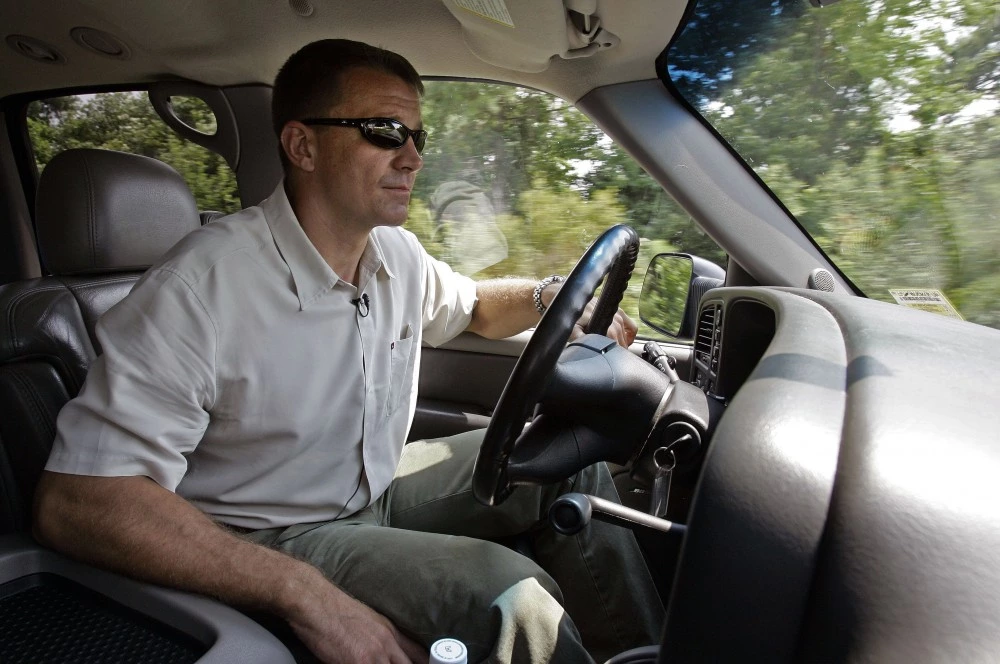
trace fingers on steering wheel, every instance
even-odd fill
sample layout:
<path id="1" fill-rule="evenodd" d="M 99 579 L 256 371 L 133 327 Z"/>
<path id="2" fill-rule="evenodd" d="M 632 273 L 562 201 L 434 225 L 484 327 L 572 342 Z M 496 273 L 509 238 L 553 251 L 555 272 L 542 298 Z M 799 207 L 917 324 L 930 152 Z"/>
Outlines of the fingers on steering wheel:
<path id="1" fill-rule="evenodd" d="M 614 317 L 611 324 L 606 333 L 607 336 L 615 341 L 620 345 L 624 347 L 629 347 L 634 340 L 637 332 L 637 327 L 633 321 L 619 308 Z"/>
<path id="2" fill-rule="evenodd" d="M 620 308 L 616 313 L 609 328 L 605 331 L 605 335 L 614 340 L 623 347 L 629 347 L 636 337 L 638 329 L 636 323 Z M 589 320 L 589 316 L 597 300 L 591 300 L 586 307 L 590 310 L 585 312 L 574 326 L 570 334 L 569 341 L 575 340 L 585 335 L 585 328 Z"/>
<path id="3" fill-rule="evenodd" d="M 622 326 L 624 343 L 621 344 L 627 348 L 636 338 L 638 330 L 637 324 L 623 311 L 620 308 L 615 318 L 616 322 L 620 321 Z"/>

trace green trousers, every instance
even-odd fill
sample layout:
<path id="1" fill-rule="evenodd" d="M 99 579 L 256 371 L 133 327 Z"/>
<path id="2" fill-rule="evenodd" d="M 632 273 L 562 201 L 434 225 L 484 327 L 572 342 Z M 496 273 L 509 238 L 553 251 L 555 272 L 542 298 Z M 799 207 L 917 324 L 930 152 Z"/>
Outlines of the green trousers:
<path id="1" fill-rule="evenodd" d="M 599 463 L 557 486 L 517 488 L 500 507 L 481 506 L 471 494 L 471 475 L 483 432 L 477 431 L 442 439 L 414 442 L 405 446 L 392 486 L 370 507 L 337 521 L 250 532 L 247 538 L 311 562 L 338 586 L 392 620 L 399 629 L 427 647 L 438 638 L 455 637 L 468 645 L 470 662 L 526 663 L 603 661 L 622 650 L 659 642 L 664 611 L 635 539 L 628 530 L 595 521 L 576 536 L 561 536 L 547 526 L 546 515 L 550 503 L 563 492 L 576 491 L 618 500 L 607 466 Z M 527 533 L 535 561 L 492 540 Z"/>

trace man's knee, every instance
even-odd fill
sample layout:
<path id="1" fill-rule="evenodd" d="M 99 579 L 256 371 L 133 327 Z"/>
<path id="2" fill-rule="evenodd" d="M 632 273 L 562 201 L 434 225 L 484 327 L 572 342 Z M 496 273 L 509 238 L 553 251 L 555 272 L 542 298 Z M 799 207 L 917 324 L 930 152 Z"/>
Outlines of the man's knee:
<path id="1" fill-rule="evenodd" d="M 472 603 L 481 617 L 475 621 L 481 630 L 470 645 L 470 653 L 483 660 L 510 662 L 586 661 L 577 630 L 563 606 L 562 592 L 553 579 L 529 558 L 495 543 L 479 541 L 473 546 L 475 551 L 470 563 L 481 565 L 479 579 L 471 583 L 477 588 L 469 590 L 476 596 Z"/>
<path id="2" fill-rule="evenodd" d="M 499 544 L 491 542 L 470 539 L 467 543 L 468 551 L 467 564 L 462 566 L 467 570 L 464 581 L 468 589 L 479 595 L 479 600 L 494 604 L 504 593 L 508 594 L 512 610 L 527 602 L 532 602 L 534 590 L 524 590 L 538 588 L 537 592 L 545 592 L 561 605 L 563 601 L 562 592 L 551 576 L 529 558 Z M 523 590 L 509 594 L 514 587 Z"/>

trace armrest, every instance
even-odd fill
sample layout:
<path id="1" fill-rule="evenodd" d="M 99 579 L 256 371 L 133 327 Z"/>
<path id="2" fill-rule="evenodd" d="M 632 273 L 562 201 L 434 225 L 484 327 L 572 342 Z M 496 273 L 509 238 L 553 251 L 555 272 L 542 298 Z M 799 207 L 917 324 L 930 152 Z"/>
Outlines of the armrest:
<path id="1" fill-rule="evenodd" d="M 476 429 L 483 429 L 489 425 L 490 415 L 485 409 L 474 404 L 449 402 L 441 400 L 418 398 L 408 441 L 448 436 Z"/>
<path id="2" fill-rule="evenodd" d="M 31 588 L 46 584 L 45 579 L 58 579 L 61 593 L 78 593 L 84 605 L 88 595 L 95 593 L 101 596 L 100 605 L 105 605 L 131 629 L 143 630 L 153 623 L 186 636 L 188 642 L 200 644 L 203 654 L 196 660 L 198 664 L 294 664 L 294 658 L 276 637 L 255 622 L 236 610 L 204 597 L 143 583 L 81 564 L 40 546 L 25 535 L 0 535 L 0 604 Z M 0 634 L 9 628 L 0 624 Z"/>

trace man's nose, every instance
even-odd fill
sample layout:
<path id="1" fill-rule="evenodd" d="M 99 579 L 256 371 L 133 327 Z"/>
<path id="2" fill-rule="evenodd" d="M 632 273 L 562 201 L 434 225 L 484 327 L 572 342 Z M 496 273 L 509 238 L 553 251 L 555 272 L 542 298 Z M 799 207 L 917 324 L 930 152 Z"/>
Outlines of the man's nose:
<path id="1" fill-rule="evenodd" d="M 407 170 L 417 172 L 422 168 L 423 162 L 421 155 L 417 150 L 412 136 L 408 136 L 406 142 L 397 151 L 396 159 L 394 161 L 397 168 L 401 170 Z"/>

